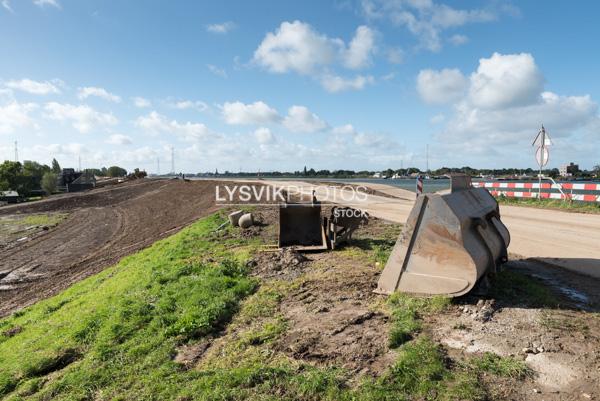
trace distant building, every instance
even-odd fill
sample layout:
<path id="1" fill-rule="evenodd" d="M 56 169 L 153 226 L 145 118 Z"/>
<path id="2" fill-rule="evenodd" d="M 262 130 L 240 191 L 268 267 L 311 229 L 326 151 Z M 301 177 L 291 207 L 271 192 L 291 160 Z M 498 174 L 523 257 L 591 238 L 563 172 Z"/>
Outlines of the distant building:
<path id="1" fill-rule="evenodd" d="M 579 168 L 578 164 L 574 164 L 573 162 L 570 162 L 570 164 L 561 165 L 559 168 L 559 175 L 563 177 L 569 177 L 575 175 L 578 171 L 579 173 Z"/>
<path id="2" fill-rule="evenodd" d="M 379 172 L 375 172 L 377 173 L 373 174 L 372 178 L 382 178 L 382 174 Z"/>
<path id="3" fill-rule="evenodd" d="M 71 168 L 65 168 L 58 177 L 57 182 L 57 186 L 59 190 L 69 192 L 76 192 L 80 191 L 94 188 L 96 185 L 96 179 L 92 172 L 88 171 L 81 172 L 77 172 Z"/>

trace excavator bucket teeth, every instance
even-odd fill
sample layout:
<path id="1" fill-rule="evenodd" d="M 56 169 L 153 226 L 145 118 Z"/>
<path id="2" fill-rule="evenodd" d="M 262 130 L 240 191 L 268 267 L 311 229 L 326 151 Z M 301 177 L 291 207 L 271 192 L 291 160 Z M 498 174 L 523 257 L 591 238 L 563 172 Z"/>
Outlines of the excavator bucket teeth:
<path id="1" fill-rule="evenodd" d="M 509 232 L 500 220 L 499 208 L 497 202 L 485 188 L 472 188 L 468 176 L 452 176 L 452 192 L 446 195 L 434 194 L 426 194 L 419 196 L 397 241 L 378 282 L 377 293 L 390 294 L 396 291 L 426 295 L 444 295 L 454 297 L 468 293 L 486 273 L 494 273 L 497 265 L 507 260 L 507 250 L 510 240 Z"/>

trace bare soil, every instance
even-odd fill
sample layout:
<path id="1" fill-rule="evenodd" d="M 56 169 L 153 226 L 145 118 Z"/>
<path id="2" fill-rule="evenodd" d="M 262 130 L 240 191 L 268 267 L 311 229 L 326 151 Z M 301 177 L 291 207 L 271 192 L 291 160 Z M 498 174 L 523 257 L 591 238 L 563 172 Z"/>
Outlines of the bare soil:
<path id="1" fill-rule="evenodd" d="M 37 230 L 23 239 L 5 243 L 0 250 L 0 316 L 4 316 L 59 292 L 73 283 L 100 271 L 104 268 L 113 264 L 122 257 L 147 246 L 159 239 L 171 234 L 199 218 L 216 211 L 214 192 L 216 181 L 150 180 L 139 181 L 78 193 L 61 195 L 37 202 L 0 208 L 0 216 L 23 215 L 46 213 L 68 213 L 68 217 L 55 227 L 44 230 Z"/>

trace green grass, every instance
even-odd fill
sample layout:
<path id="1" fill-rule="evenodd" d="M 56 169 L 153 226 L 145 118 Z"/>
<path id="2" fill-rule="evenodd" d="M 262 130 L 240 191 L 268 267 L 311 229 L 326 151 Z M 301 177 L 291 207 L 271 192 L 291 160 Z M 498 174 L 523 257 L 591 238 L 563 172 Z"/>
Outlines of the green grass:
<path id="1" fill-rule="evenodd" d="M 495 354 L 487 352 L 481 356 L 472 358 L 468 363 L 469 367 L 474 371 L 478 373 L 485 372 L 493 374 L 497 376 L 506 377 L 521 380 L 531 376 L 532 372 L 523 361 L 512 357 L 501 357 Z"/>
<path id="2" fill-rule="evenodd" d="M 412 339 L 414 335 L 422 329 L 422 323 L 421 318 L 429 314 L 438 313 L 444 310 L 451 302 L 449 298 L 438 296 L 429 298 L 423 297 L 416 297 L 397 292 L 389 297 L 388 304 L 391 310 L 391 319 L 392 325 L 389 340 L 389 347 L 395 348 Z"/>
<path id="3" fill-rule="evenodd" d="M 531 307 L 555 307 L 559 306 L 559 299 L 548 287 L 544 285 L 537 279 L 515 271 L 509 270 L 502 270 L 491 281 L 491 287 L 488 295 L 493 298 L 506 303 L 524 305 Z"/>
<path id="4" fill-rule="evenodd" d="M 362 376 L 338 367 L 318 367 L 289 357 L 276 344 L 290 324 L 280 310 L 281 301 L 294 289 L 302 285 L 302 278 L 289 282 L 272 280 L 261 283 L 248 277 L 244 262 L 258 246 L 257 240 L 240 239 L 232 228 L 214 232 L 225 218 L 217 214 L 204 219 L 174 235 L 124 259 L 116 265 L 71 287 L 57 296 L 41 302 L 0 321 L 0 398 L 8 400 L 279 400 L 330 401 L 439 400 L 484 400 L 487 394 L 477 380 L 482 371 L 500 375 L 514 375 L 514 366 L 490 357 L 474 364 L 452 364 L 441 347 L 422 334 L 416 338 L 425 315 L 442 311 L 450 301 L 443 298 L 416 298 L 401 294 L 392 295 L 386 305 L 392 319 L 391 342 L 398 352 L 396 362 L 379 377 Z M 212 343 L 196 368 L 187 369 L 173 361 L 180 347 L 204 341 Z"/>
<path id="5" fill-rule="evenodd" d="M 600 202 L 567 201 L 555 199 L 545 199 L 515 198 L 509 198 L 504 196 L 495 197 L 500 204 L 519 206 L 532 207 L 536 208 L 557 209 L 565 211 L 585 213 L 600 214 Z"/>
<path id="6" fill-rule="evenodd" d="M 0 367 L 0 395 L 19 400 L 21 393 L 35 399 L 169 399 L 175 397 L 188 382 L 199 377 L 197 372 L 181 372 L 179 366 L 172 361 L 177 345 L 219 332 L 237 310 L 240 301 L 255 291 L 256 281 L 247 277 L 246 271 L 237 254 L 227 249 L 241 246 L 239 240 L 216 241 L 212 232 L 224 219 L 215 215 L 201 221 L 167 239 L 158 242 L 149 248 L 122 260 L 119 264 L 73 286 L 63 293 L 0 321 Z M 208 255 L 217 262 L 205 262 Z"/>
<path id="7" fill-rule="evenodd" d="M 27 215 L 23 217 L 16 217 L 7 218 L 0 220 L 0 226 L 3 225 L 12 226 L 17 225 L 26 227 L 29 226 L 53 226 L 59 223 L 66 218 L 67 214 L 61 213 L 54 213 L 50 214 L 37 214 Z"/>

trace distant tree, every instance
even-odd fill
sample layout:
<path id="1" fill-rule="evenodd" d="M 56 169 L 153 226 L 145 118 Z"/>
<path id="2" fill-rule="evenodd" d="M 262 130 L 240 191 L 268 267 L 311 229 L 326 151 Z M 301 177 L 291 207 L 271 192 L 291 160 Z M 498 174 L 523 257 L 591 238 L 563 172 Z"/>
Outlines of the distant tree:
<path id="1" fill-rule="evenodd" d="M 57 174 L 57 175 L 61 173 L 61 167 L 58 162 L 55 158 L 53 158 L 51 168 L 53 173 Z"/>
<path id="2" fill-rule="evenodd" d="M 304 166 L 303 173 L 304 176 L 308 175 L 307 174 L 307 168 L 308 167 Z"/>
<path id="3" fill-rule="evenodd" d="M 107 169 L 107 176 L 112 177 L 123 177 L 127 175 L 127 171 L 123 168 L 116 166 L 112 166 Z"/>
<path id="4" fill-rule="evenodd" d="M 19 176 L 21 172 L 22 166 L 20 162 L 16 162 L 5 160 L 0 166 L 0 190 L 18 190 L 18 184 Z"/>
<path id="5" fill-rule="evenodd" d="M 596 177 L 600 178 L 600 164 L 594 166 L 593 171 L 595 173 Z"/>
<path id="6" fill-rule="evenodd" d="M 57 186 L 57 174 L 53 172 L 46 172 L 43 176 L 41 182 L 41 186 L 44 191 L 49 195 L 55 192 L 56 192 Z"/>

